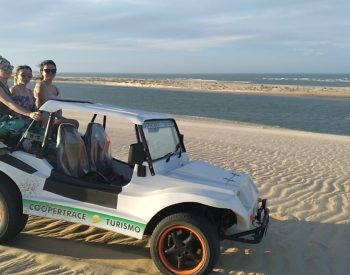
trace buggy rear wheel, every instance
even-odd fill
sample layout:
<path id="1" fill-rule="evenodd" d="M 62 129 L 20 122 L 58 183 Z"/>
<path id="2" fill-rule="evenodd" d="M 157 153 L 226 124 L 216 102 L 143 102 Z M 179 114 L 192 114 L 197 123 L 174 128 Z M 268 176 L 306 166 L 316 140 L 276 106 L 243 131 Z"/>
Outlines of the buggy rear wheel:
<path id="1" fill-rule="evenodd" d="M 7 185 L 0 184 L 0 243 L 3 243 L 11 239 L 17 235 L 24 227 L 27 220 L 27 216 L 23 214 L 21 210 L 20 203 L 16 201 L 16 197 L 19 197 L 14 193 L 13 189 L 7 188 Z"/>
<path id="2" fill-rule="evenodd" d="M 17 234 L 21 232 L 25 227 L 27 223 L 28 219 L 29 216 L 26 214 L 19 214 L 18 219 L 16 223 L 16 231 L 15 231 Z"/>
<path id="3" fill-rule="evenodd" d="M 178 213 L 167 217 L 162 220 L 155 229 L 151 238 L 151 254 L 154 261 L 159 270 L 164 274 L 206 274 L 210 272 L 215 264 L 219 256 L 219 237 L 217 232 L 214 227 L 207 218 L 196 215 L 192 213 Z"/>

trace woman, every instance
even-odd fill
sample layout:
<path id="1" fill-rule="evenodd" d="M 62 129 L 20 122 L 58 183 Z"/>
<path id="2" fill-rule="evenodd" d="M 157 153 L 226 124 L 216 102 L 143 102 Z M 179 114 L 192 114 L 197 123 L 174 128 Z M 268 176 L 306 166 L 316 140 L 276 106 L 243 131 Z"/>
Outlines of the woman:
<path id="1" fill-rule="evenodd" d="M 36 100 L 36 104 L 38 109 L 49 99 L 60 99 L 60 94 L 58 88 L 52 84 L 56 74 L 57 70 L 56 63 L 52 60 L 44 60 L 39 64 L 41 76 L 41 81 L 37 83 L 34 89 L 34 96 Z M 79 124 L 76 120 L 72 119 L 64 118 L 61 111 L 56 114 L 57 119 L 55 123 L 57 127 L 61 123 L 71 123 L 78 128 Z M 46 118 L 47 120 L 47 115 Z"/>
<path id="2" fill-rule="evenodd" d="M 32 69 L 27 65 L 23 65 L 16 67 L 14 74 L 14 86 L 11 87 L 10 90 L 12 94 L 13 101 L 18 105 L 29 111 L 36 111 L 36 108 L 34 95 L 32 90 L 27 87 L 28 82 L 29 83 L 32 78 Z"/>
<path id="3" fill-rule="evenodd" d="M 0 116 L 2 117 L 6 115 L 13 114 L 13 112 L 29 117 L 35 120 L 40 120 L 41 116 L 39 112 L 27 110 L 22 107 L 17 105 L 13 100 L 11 96 L 11 93 L 7 84 L 8 79 L 11 77 L 12 73 L 13 67 L 8 60 L 0 56 Z"/>
<path id="4" fill-rule="evenodd" d="M 27 125 L 26 121 L 20 118 L 20 115 L 25 116 L 38 121 L 41 120 L 41 113 L 26 109 L 19 105 L 12 99 L 10 90 L 7 84 L 8 79 L 11 77 L 12 73 L 13 67 L 7 59 L 1 56 L 0 57 L 0 139 L 4 142 L 10 146 L 14 146 L 20 138 Z"/>

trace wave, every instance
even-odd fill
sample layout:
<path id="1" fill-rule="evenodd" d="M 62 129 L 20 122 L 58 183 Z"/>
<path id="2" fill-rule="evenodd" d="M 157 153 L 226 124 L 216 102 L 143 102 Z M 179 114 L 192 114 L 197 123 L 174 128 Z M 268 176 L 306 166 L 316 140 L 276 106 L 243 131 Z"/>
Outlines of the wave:
<path id="1" fill-rule="evenodd" d="M 260 79 L 271 81 L 293 81 L 300 82 L 298 81 L 311 82 L 329 82 L 333 83 L 335 82 L 350 83 L 350 78 L 334 78 L 330 79 L 328 78 L 324 79 L 318 78 L 309 78 L 303 77 L 297 78 L 279 77 L 263 77 Z"/>

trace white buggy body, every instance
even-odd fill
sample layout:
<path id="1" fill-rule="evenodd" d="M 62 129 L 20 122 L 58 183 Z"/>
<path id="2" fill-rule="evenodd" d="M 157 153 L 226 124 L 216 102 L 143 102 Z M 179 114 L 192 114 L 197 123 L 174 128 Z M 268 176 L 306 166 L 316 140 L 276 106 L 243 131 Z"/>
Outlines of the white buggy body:
<path id="1" fill-rule="evenodd" d="M 173 117 L 169 115 L 140 111 L 102 104 L 56 100 L 49 100 L 40 109 L 51 114 L 44 137 L 37 152 L 26 152 L 21 149 L 21 145 L 26 139 L 30 140 L 30 126 L 17 145 L 13 147 L 0 146 L 0 169 L 1 177 L 17 194 L 11 196 L 21 200 L 18 204 L 23 214 L 59 219 L 101 228 L 141 239 L 145 235 L 152 235 L 151 254 L 162 273 L 179 274 L 184 271 L 197 274 L 204 274 L 211 270 L 217 259 L 219 239 L 228 239 L 253 243 L 259 242 L 266 231 L 268 220 L 268 210 L 264 199 L 259 207 L 258 190 L 249 175 L 227 170 L 199 160 L 189 160 L 181 135 Z M 66 173 L 76 156 L 76 160 L 72 169 L 76 169 L 85 158 L 64 151 L 69 150 L 81 153 L 87 151 L 96 152 L 98 146 L 91 149 L 85 148 L 87 141 L 83 134 L 79 133 L 83 147 L 78 147 L 77 142 L 68 140 L 61 146 L 63 138 L 71 139 L 72 128 L 60 139 L 54 140 L 49 134 L 55 118 L 55 112 L 62 109 L 66 110 L 70 109 L 83 113 L 88 112 L 93 116 L 92 124 L 96 116 L 104 117 L 104 128 L 108 129 L 108 117 L 130 120 L 131 127 L 135 127 L 138 142 L 131 144 L 128 163 L 114 158 L 104 162 L 110 165 L 111 169 L 92 169 L 94 164 L 89 164 L 79 171 L 82 176 Z M 174 233 L 175 229 L 178 235 L 186 230 L 196 237 L 196 251 L 200 247 L 201 253 L 194 252 L 193 247 L 182 249 L 180 253 L 193 256 L 178 260 L 179 251 L 173 258 L 172 252 L 178 245 L 179 240 L 172 241 L 177 245 L 170 244 L 168 240 Z M 45 149 L 50 142 L 55 144 L 58 158 L 45 157 Z M 105 142 L 103 152 L 98 153 L 99 157 L 108 155 L 109 137 L 106 135 L 97 142 Z M 217 237 L 206 240 L 206 235 L 213 235 L 213 231 Z M 206 233 L 207 229 L 199 230 L 210 225 L 210 232 Z M 91 161 L 92 155 L 86 158 Z M 62 129 L 58 129 L 58 137 Z M 189 263 L 195 257 L 194 263 Z M 197 220 L 196 215 L 202 216 Z M 195 221 L 191 224 L 192 216 Z"/>

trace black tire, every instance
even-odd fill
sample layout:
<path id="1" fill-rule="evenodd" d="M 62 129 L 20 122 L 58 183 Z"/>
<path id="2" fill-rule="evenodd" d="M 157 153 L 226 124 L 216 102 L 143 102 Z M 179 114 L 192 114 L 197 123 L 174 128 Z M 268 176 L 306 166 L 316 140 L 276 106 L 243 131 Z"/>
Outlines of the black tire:
<path id="1" fill-rule="evenodd" d="M 23 228 L 24 220 L 26 221 L 25 215 L 23 215 L 21 207 L 21 203 L 15 199 L 18 198 L 18 194 L 16 194 L 14 190 L 7 185 L 0 183 L 0 244 L 10 240 L 16 236 Z"/>
<path id="2" fill-rule="evenodd" d="M 220 255 L 220 245 L 219 236 L 217 231 L 207 218 L 191 213 L 177 213 L 164 218 L 156 227 L 152 234 L 150 250 L 153 260 L 160 271 L 164 274 L 207 274 L 212 270 Z"/>
<path id="3" fill-rule="evenodd" d="M 16 223 L 16 228 L 15 233 L 16 233 L 15 235 L 19 234 L 25 227 L 27 223 L 28 219 L 29 216 L 26 214 L 20 214 L 18 218 L 18 221 Z"/>

